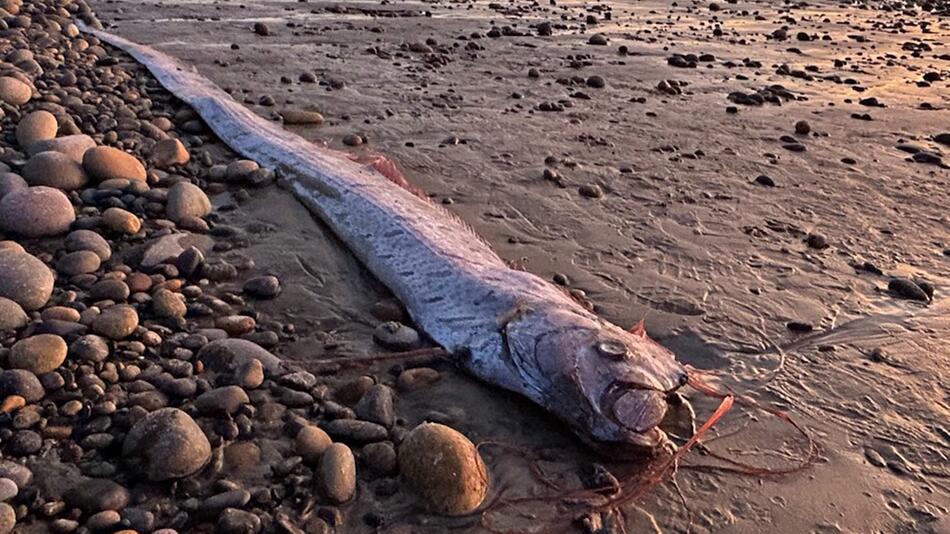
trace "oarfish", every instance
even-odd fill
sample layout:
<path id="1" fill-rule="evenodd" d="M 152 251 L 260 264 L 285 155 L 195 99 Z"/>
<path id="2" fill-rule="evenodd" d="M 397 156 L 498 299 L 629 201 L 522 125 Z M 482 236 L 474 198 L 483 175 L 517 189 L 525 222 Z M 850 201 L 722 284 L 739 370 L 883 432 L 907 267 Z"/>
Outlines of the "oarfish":
<path id="1" fill-rule="evenodd" d="M 687 372 L 673 354 L 641 333 L 627 331 L 588 311 L 560 288 L 532 274 L 509 267 L 470 227 L 441 207 L 384 177 L 374 166 L 357 163 L 339 152 L 319 147 L 246 109 L 211 81 L 168 55 L 109 33 L 83 26 L 83 30 L 123 50 L 146 67 L 168 91 L 190 106 L 222 141 L 245 157 L 277 170 L 300 201 L 330 228 L 367 267 L 401 301 L 417 326 L 452 355 L 459 366 L 482 380 L 524 396 L 567 423 L 574 432 L 589 442 L 651 451 L 667 440 L 658 426 L 667 410 L 667 396 L 687 382 Z"/>

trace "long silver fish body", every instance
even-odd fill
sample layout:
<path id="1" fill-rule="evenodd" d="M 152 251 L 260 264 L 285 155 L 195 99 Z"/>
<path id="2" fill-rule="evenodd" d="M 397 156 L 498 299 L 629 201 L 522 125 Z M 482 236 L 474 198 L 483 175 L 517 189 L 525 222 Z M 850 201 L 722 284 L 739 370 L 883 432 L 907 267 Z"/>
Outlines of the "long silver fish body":
<path id="1" fill-rule="evenodd" d="M 666 440 L 657 426 L 666 412 L 666 395 L 685 384 L 686 372 L 670 352 L 643 335 L 628 332 L 589 312 L 556 286 L 530 273 L 512 269 L 465 224 L 438 206 L 395 184 L 371 167 L 354 162 L 341 153 L 315 145 L 246 109 L 196 70 L 163 53 L 80 23 L 82 30 L 123 50 L 146 67 L 168 91 L 192 107 L 221 140 L 245 157 L 277 170 L 300 201 L 322 220 L 404 305 L 414 321 L 430 338 L 457 357 L 457 363 L 482 380 L 523 395 L 570 425 L 579 436 L 596 444 L 628 446 L 639 452 L 651 451 Z"/>

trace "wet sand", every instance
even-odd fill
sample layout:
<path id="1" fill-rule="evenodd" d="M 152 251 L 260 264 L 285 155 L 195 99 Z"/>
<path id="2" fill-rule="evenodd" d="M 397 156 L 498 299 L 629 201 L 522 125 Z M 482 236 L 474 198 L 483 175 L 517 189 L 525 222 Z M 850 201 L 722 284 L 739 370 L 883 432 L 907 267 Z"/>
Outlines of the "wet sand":
<path id="1" fill-rule="evenodd" d="M 913 14 L 820 2 L 790 9 L 773 3 L 691 4 L 606 2 L 588 10 L 581 4 L 398 3 L 238 2 L 162 4 L 120 1 L 91 4 L 110 31 L 180 56 L 268 118 L 285 109 L 320 110 L 328 120 L 322 128 L 292 128 L 314 141 L 355 152 L 387 155 L 417 184 L 468 222 L 507 258 L 550 280 L 558 272 L 595 303 L 600 314 L 621 325 L 645 319 L 648 333 L 674 350 L 682 361 L 719 373 L 721 383 L 787 410 L 815 434 L 822 446 L 821 461 L 804 473 L 766 480 L 682 469 L 676 478 L 687 507 L 667 483 L 630 508 L 627 532 L 762 532 L 943 532 L 950 508 L 947 375 L 950 322 L 943 297 L 950 269 L 947 167 L 911 161 L 909 150 L 947 152 L 933 137 L 950 129 L 948 18 L 915 10 Z M 243 252 L 280 277 L 286 290 L 262 310 L 296 323 L 298 338 L 281 355 L 300 363 L 372 353 L 370 305 L 387 293 L 288 193 L 271 189 L 258 192 L 226 222 L 251 230 L 252 246 Z M 567 477 L 585 462 L 603 462 L 542 412 L 446 367 L 438 386 L 399 397 L 396 413 L 410 424 L 442 416 L 475 441 L 495 440 L 531 449 L 556 448 L 560 456 L 548 466 Z M 784 466 L 799 453 L 800 441 L 777 419 L 737 410 L 715 429 L 725 437 L 709 444 L 717 452 L 761 465 Z M 451 525 L 478 532 L 477 524 L 419 516 L 403 494 L 381 498 L 366 481 L 343 532 L 373 531 L 355 519 L 369 510 L 382 514 L 390 531 L 443 531 Z M 488 450 L 494 490 L 509 496 L 544 493 L 515 454 Z M 886 291 L 891 275 L 929 280 L 938 288 L 928 304 L 896 298 Z M 795 99 L 749 107 L 726 99 L 734 90 L 749 93 L 780 83 Z M 712 54 L 693 69 L 668 65 L 672 54 Z M 715 407 L 714 401 L 689 393 L 701 419 Z M 662 80 L 686 82 L 677 95 L 656 89 Z M 353 149 L 341 143 L 350 134 L 365 135 L 370 143 Z M 596 184 L 604 195 L 588 199 L 578 188 Z M 538 37 L 535 24 L 551 22 L 553 36 Z M 789 40 L 766 38 L 787 24 Z M 811 134 L 795 134 L 795 123 L 807 120 Z M 607 37 L 607 46 L 587 44 L 594 33 Z M 253 23 L 266 22 L 269 36 L 255 34 Z M 809 325 L 812 333 L 794 332 L 788 323 Z M 556 169 L 559 181 L 545 180 L 544 168 Z M 917 86 L 928 71 L 943 78 Z M 755 182 L 759 175 L 771 177 L 775 188 Z M 857 268 L 869 261 L 885 275 Z M 872 96 L 886 107 L 859 104 Z M 299 82 L 306 71 L 320 83 Z M 685 463 L 707 461 L 695 453 Z M 265 95 L 274 106 L 257 105 Z"/>

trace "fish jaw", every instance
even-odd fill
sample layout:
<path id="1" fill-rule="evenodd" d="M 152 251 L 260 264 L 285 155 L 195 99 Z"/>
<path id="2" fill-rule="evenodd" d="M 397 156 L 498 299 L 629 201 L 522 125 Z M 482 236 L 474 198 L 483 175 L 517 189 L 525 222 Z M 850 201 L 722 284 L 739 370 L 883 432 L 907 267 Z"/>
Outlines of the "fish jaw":
<path id="1" fill-rule="evenodd" d="M 532 385 L 531 391 L 522 392 L 564 421 L 586 442 L 596 444 L 598 449 L 627 449 L 631 455 L 650 454 L 669 440 L 657 427 L 666 413 L 666 396 L 686 383 L 686 371 L 669 351 L 648 338 L 624 330 L 584 311 L 562 308 L 555 309 L 535 309 L 523 314 L 505 327 L 509 358 L 522 376 L 522 382 Z"/>

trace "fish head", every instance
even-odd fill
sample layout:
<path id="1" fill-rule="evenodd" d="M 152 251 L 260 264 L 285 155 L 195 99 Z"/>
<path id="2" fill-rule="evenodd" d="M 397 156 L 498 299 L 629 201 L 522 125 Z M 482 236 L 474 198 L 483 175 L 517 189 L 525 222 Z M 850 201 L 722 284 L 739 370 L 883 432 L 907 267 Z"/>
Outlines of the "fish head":
<path id="1" fill-rule="evenodd" d="M 535 368 L 522 370 L 522 375 L 537 378 L 543 389 L 541 403 L 550 411 L 571 424 L 578 436 L 607 450 L 629 449 L 637 453 L 651 452 L 666 443 L 666 435 L 657 427 L 666 413 L 668 395 L 687 383 L 687 372 L 670 351 L 641 333 L 629 332 L 595 316 L 572 310 L 549 310 L 543 313 L 530 314 L 520 319 L 517 326 L 508 329 L 509 349 L 517 353 L 513 359 L 519 366 Z"/>

